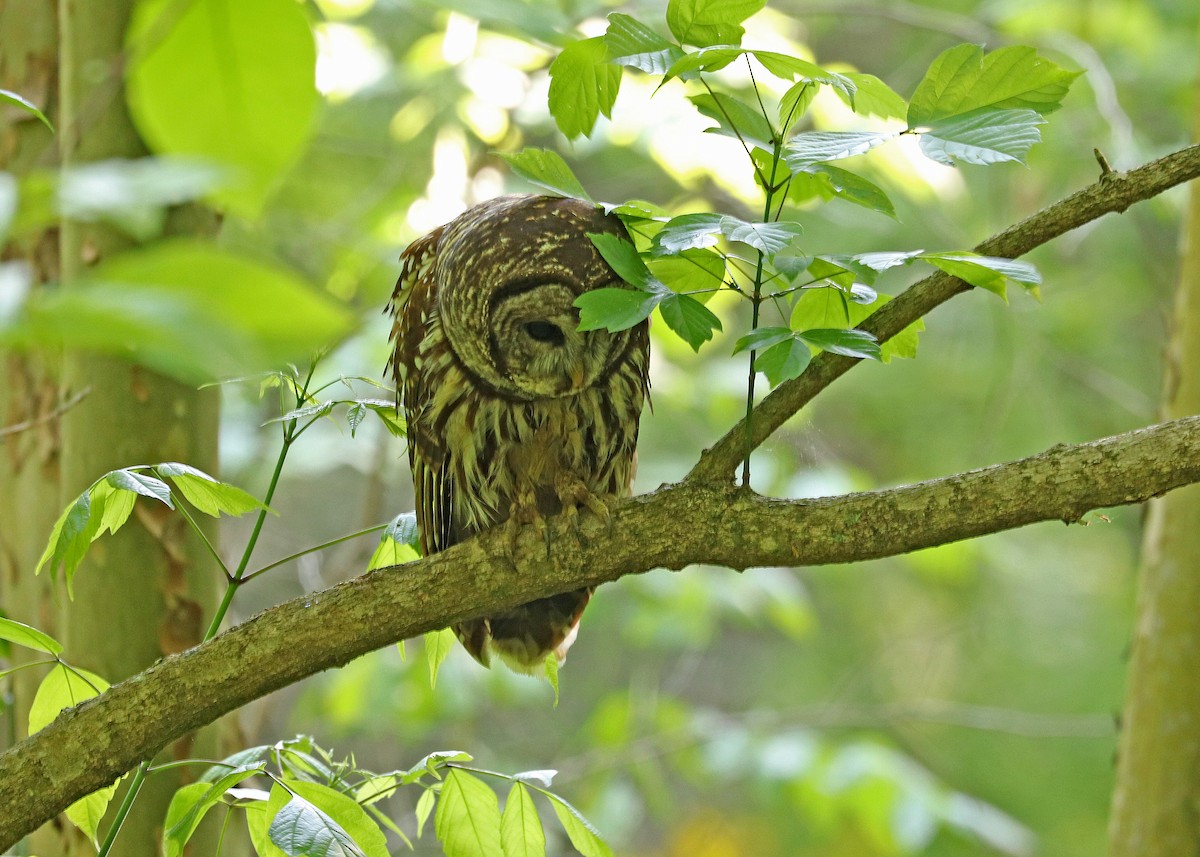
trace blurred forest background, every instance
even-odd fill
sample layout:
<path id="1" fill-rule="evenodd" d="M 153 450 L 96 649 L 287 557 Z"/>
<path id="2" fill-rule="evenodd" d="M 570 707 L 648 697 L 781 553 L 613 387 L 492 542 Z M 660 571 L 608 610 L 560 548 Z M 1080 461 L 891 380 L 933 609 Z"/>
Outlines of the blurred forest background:
<path id="1" fill-rule="evenodd" d="M 262 700 L 240 713 L 241 741 L 257 745 L 304 732 L 378 770 L 408 766 L 432 749 L 464 749 L 487 769 L 557 768 L 555 788 L 583 811 L 621 855 L 660 856 L 1098 854 L 1104 849 L 1139 548 L 1141 509 L 1130 506 L 1070 527 L 1050 524 L 852 567 L 654 572 L 601 588 L 563 672 L 560 706 L 545 683 L 479 667 L 456 647 L 432 687 L 419 644 L 376 653 Z M 319 104 L 312 138 L 257 214 L 226 217 L 215 239 L 224 248 L 284 264 L 349 308 L 360 321 L 317 372 L 383 377 L 389 327 L 381 312 L 395 282 L 398 252 L 415 237 L 496 193 L 535 190 L 510 177 L 494 153 L 534 145 L 560 150 L 594 197 L 755 216 L 753 179 L 671 85 L 656 94 L 627 74 L 614 113 L 592 139 L 566 144 L 547 113 L 548 64 L 573 28 L 594 36 L 614 9 L 659 25 L 665 2 L 314 0 Z M 982 292 L 962 297 L 927 317 L 918 359 L 863 366 L 830 389 L 756 454 L 756 489 L 787 497 L 817 496 L 920 481 L 1138 427 L 1156 419 L 1184 196 L 1178 190 L 1066 236 L 1032 255 L 1045 277 L 1041 302 L 1014 292 L 1009 306 Z M 825 67 L 873 72 L 907 96 L 937 53 L 958 42 L 1032 45 L 1065 67 L 1085 70 L 1024 166 L 943 168 L 894 146 L 854 161 L 898 203 L 896 220 L 839 202 L 806 205 L 801 215 L 812 252 L 964 248 L 1097 178 L 1096 147 L 1120 170 L 1187 144 L 1197 61 L 1195 0 L 1019 0 L 829 3 L 775 0 L 747 23 L 746 45 L 806 52 Z M 256 560 L 265 562 L 389 519 L 413 504 L 403 444 L 371 421 L 355 432 L 329 419 L 308 432 L 290 454 Z M 677 479 L 740 416 L 746 369 L 727 357 L 736 333 L 697 356 L 669 334 L 655 339 L 652 410 L 643 415 L 638 491 Z M 220 478 L 261 494 L 278 451 L 277 407 L 253 383 L 221 389 Z M 242 591 L 234 605 L 235 622 L 281 600 L 362 572 L 376 542 L 372 535 L 280 567 Z M 820 127 L 848 128 L 844 107 L 822 93 L 813 111 Z M 250 527 L 247 517 L 223 524 L 222 543 L 236 550 Z M 879 284 L 893 295 L 914 275 L 901 269 Z M 417 853 L 438 851 L 428 833 Z"/>

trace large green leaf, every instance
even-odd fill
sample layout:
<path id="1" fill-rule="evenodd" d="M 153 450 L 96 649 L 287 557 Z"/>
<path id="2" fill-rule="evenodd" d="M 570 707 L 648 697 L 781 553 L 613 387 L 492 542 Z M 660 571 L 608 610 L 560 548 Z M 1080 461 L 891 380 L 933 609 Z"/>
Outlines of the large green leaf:
<path id="1" fill-rule="evenodd" d="M 46 290 L 30 299 L 22 316 L 9 328 L 0 328 L 0 342 L 39 345 L 57 341 L 74 348 L 118 353 L 191 383 L 282 365 L 330 345 L 350 330 L 355 320 L 345 306 L 307 284 L 290 271 L 196 241 L 176 239 L 117 255 L 93 269 L 87 280 L 70 289 Z"/>
<path id="2" fill-rule="evenodd" d="M 842 132 L 831 131 L 827 132 L 808 132 L 796 135 L 787 145 L 785 151 L 785 158 L 792 171 L 799 171 L 814 164 L 851 157 L 864 153 L 898 136 L 898 132 L 852 131 Z"/>
<path id="3" fill-rule="evenodd" d="M 385 836 L 378 826 L 354 799 L 323 784 L 289 779 L 286 783 L 287 790 L 277 783 L 273 788 L 268 802 L 247 808 L 247 822 L 252 842 L 259 857 L 361 857 L 388 857 L 389 853 Z"/>
<path id="4" fill-rule="evenodd" d="M 981 109 L 969 113 L 935 120 L 926 127 L 920 138 L 920 147 L 925 156 L 951 167 L 958 161 L 981 165 L 988 165 L 1005 161 L 1023 161 L 1030 147 L 1041 140 L 1038 126 L 1045 121 L 1039 114 L 1031 110 L 1005 110 Z"/>
<path id="5" fill-rule="evenodd" d="M 666 13 L 667 25 L 680 43 L 701 46 L 739 44 L 745 31 L 740 23 L 766 6 L 766 0 L 669 0 Z"/>
<path id="6" fill-rule="evenodd" d="M 197 782 L 181 787 L 172 797 L 163 825 L 163 852 L 166 857 L 183 857 L 185 846 L 209 809 L 221 801 L 226 791 L 250 776 L 262 770 L 262 763 L 228 770 L 213 783 Z"/>
<path id="7" fill-rule="evenodd" d="M 72 707 L 107 690 L 110 685 L 103 678 L 85 670 L 70 668 L 60 664 L 52 669 L 43 680 L 35 693 L 28 716 L 29 733 L 33 734 L 52 722 L 62 710 Z M 80 799 L 66 809 L 66 815 L 98 848 L 97 835 L 98 826 L 117 787 L 115 783 Z"/>
<path id="8" fill-rule="evenodd" d="M 263 503 L 245 491 L 233 485 L 221 482 L 204 472 L 185 464 L 172 462 L 158 465 L 155 469 L 159 476 L 170 480 L 189 502 L 201 512 L 216 517 L 223 513 L 234 516 L 265 508 Z"/>
<path id="9" fill-rule="evenodd" d="M 559 196 L 580 198 L 590 200 L 592 199 L 561 156 L 550 150 L 535 148 L 525 148 L 519 152 L 500 155 L 510 166 L 515 174 Z"/>
<path id="10" fill-rule="evenodd" d="M 501 840 L 504 857 L 545 857 L 545 833 L 528 788 L 520 782 L 515 782 L 512 787 L 505 802 L 501 822 Z"/>
<path id="11" fill-rule="evenodd" d="M 0 638 L 37 651 L 54 656 L 60 655 L 63 650 L 62 644 L 42 631 L 11 619 L 0 617 Z"/>
<path id="12" fill-rule="evenodd" d="M 692 296 L 671 294 L 659 302 L 659 312 L 668 327 L 690 345 L 697 352 L 702 344 L 712 339 L 715 330 L 721 330 L 722 326 L 718 317 Z"/>
<path id="13" fill-rule="evenodd" d="M 549 71 L 551 79 L 548 96 L 549 109 L 559 128 L 568 139 L 591 135 L 600 114 L 609 117 L 619 91 L 621 76 L 621 66 L 608 62 L 608 52 L 604 35 L 569 43 L 552 62 Z"/>
<path id="14" fill-rule="evenodd" d="M 609 25 L 604 37 L 609 61 L 624 66 L 636 68 L 649 73 L 661 75 L 684 54 L 682 50 L 650 28 L 628 15 L 613 12 L 608 17 Z"/>
<path id="15" fill-rule="evenodd" d="M 1081 73 L 1068 71 L 1037 55 L 1035 48 L 1024 46 L 1009 46 L 986 54 L 980 45 L 962 44 L 946 50 L 936 58 L 914 93 L 909 105 L 908 121 L 911 128 L 919 129 L 938 120 L 982 109 L 1024 109 L 1043 114 L 1058 109 L 1072 82 Z"/>
<path id="16" fill-rule="evenodd" d="M 759 108 L 722 93 L 704 93 L 688 97 L 701 114 L 717 122 L 718 126 L 709 131 L 738 139 L 748 144 L 769 148 L 775 136 L 775 132 Z"/>
<path id="17" fill-rule="evenodd" d="M 435 813 L 435 831 L 448 857 L 502 857 L 501 828 L 501 814 L 495 792 L 478 778 L 462 770 L 453 768 L 448 771 L 443 784 Z"/>
<path id="18" fill-rule="evenodd" d="M 139 0 L 126 40 L 131 58 L 125 77 L 130 112 L 143 138 L 159 153 L 191 155 L 236 168 L 235 181 L 218 192 L 215 197 L 244 216 L 255 217 L 279 176 L 295 161 L 307 143 L 319 99 L 315 87 L 316 47 L 310 24 L 302 5 L 291 0 L 192 0 L 184 5 L 171 0 Z"/>

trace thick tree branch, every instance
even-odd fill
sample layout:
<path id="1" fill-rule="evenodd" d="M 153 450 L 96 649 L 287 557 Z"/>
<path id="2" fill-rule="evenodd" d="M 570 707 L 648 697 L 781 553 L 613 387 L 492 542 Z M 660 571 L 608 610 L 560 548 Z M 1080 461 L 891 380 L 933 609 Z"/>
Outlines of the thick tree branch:
<path id="1" fill-rule="evenodd" d="M 553 521 L 553 553 L 548 559 L 539 534 L 524 532 L 510 558 L 508 535 L 498 528 L 447 551 L 404 566 L 369 573 L 330 589 L 284 603 L 183 654 L 169 657 L 94 699 L 64 713 L 50 725 L 0 756 L 0 852 L 84 795 L 108 783 L 173 740 L 269 692 L 402 639 L 537 598 L 659 567 L 678 568 L 701 561 L 743 569 L 751 566 L 841 563 L 886 556 L 1048 520 L 1077 521 L 1089 509 L 1135 503 L 1200 479 L 1200 417 L 1192 417 L 1078 446 L 1059 446 L 1032 458 L 905 487 L 832 498 L 790 501 L 767 498 L 728 485 L 680 484 L 615 504 L 609 530 L 594 516 L 582 521 L 578 539 L 560 520 Z"/>
<path id="2" fill-rule="evenodd" d="M 1098 182 L 1056 203 L 977 245 L 974 251 L 986 255 L 1014 258 L 1108 213 L 1123 212 L 1134 203 L 1143 201 L 1200 176 L 1200 144 L 1178 151 L 1125 173 L 1105 172 Z M 781 385 L 754 408 L 752 449 L 760 444 L 827 386 L 858 363 L 858 359 L 821 352 L 800 376 Z M 945 301 L 973 287 L 961 280 L 940 272 L 921 280 L 867 318 L 859 327 L 886 341 Z M 747 451 L 744 420 L 736 425 L 702 456 L 686 479 L 691 482 L 728 482 Z"/>

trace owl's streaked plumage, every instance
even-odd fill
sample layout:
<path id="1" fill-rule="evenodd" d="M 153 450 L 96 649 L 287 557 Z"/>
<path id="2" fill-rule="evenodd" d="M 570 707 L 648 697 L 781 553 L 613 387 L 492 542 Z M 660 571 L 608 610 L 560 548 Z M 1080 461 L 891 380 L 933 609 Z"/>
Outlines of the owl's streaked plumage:
<path id="1" fill-rule="evenodd" d="M 604 330 L 580 332 L 576 298 L 586 290 L 624 285 L 588 239 L 587 233 L 627 234 L 619 220 L 580 200 L 535 196 L 506 196 L 480 204 L 410 245 L 401 257 L 402 269 L 389 309 L 393 316 L 391 373 L 401 386 L 422 548 L 428 556 L 511 518 L 524 524 L 606 496 L 628 496 L 634 471 L 639 418 L 649 389 L 647 323 L 616 333 Z M 505 613 L 455 626 L 455 632 L 469 652 L 486 666 L 494 653 L 519 672 L 537 672 L 551 650 L 563 660 L 592 591 L 585 589 L 532 602 Z"/>

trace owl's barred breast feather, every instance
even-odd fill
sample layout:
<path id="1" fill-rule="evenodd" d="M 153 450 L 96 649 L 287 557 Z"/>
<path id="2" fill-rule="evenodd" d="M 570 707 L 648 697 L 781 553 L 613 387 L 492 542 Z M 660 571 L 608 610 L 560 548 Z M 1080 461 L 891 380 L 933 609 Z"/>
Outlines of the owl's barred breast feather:
<path id="1" fill-rule="evenodd" d="M 646 322 L 622 332 L 579 331 L 574 299 L 587 290 L 623 285 L 586 236 L 590 233 L 626 234 L 619 220 L 580 200 L 532 196 L 508 196 L 482 203 L 413 243 L 402 255 L 402 272 L 388 310 L 393 314 L 391 373 L 400 386 L 408 424 L 409 449 L 423 552 L 433 554 L 516 515 L 518 521 L 553 515 L 584 497 L 628 496 L 635 467 L 638 423 L 648 392 L 649 345 Z M 538 672 L 550 651 L 564 659 L 592 590 L 584 589 L 539 600 L 488 618 L 460 624 L 454 630 L 469 652 L 486 666 L 494 653 L 519 672 Z"/>

